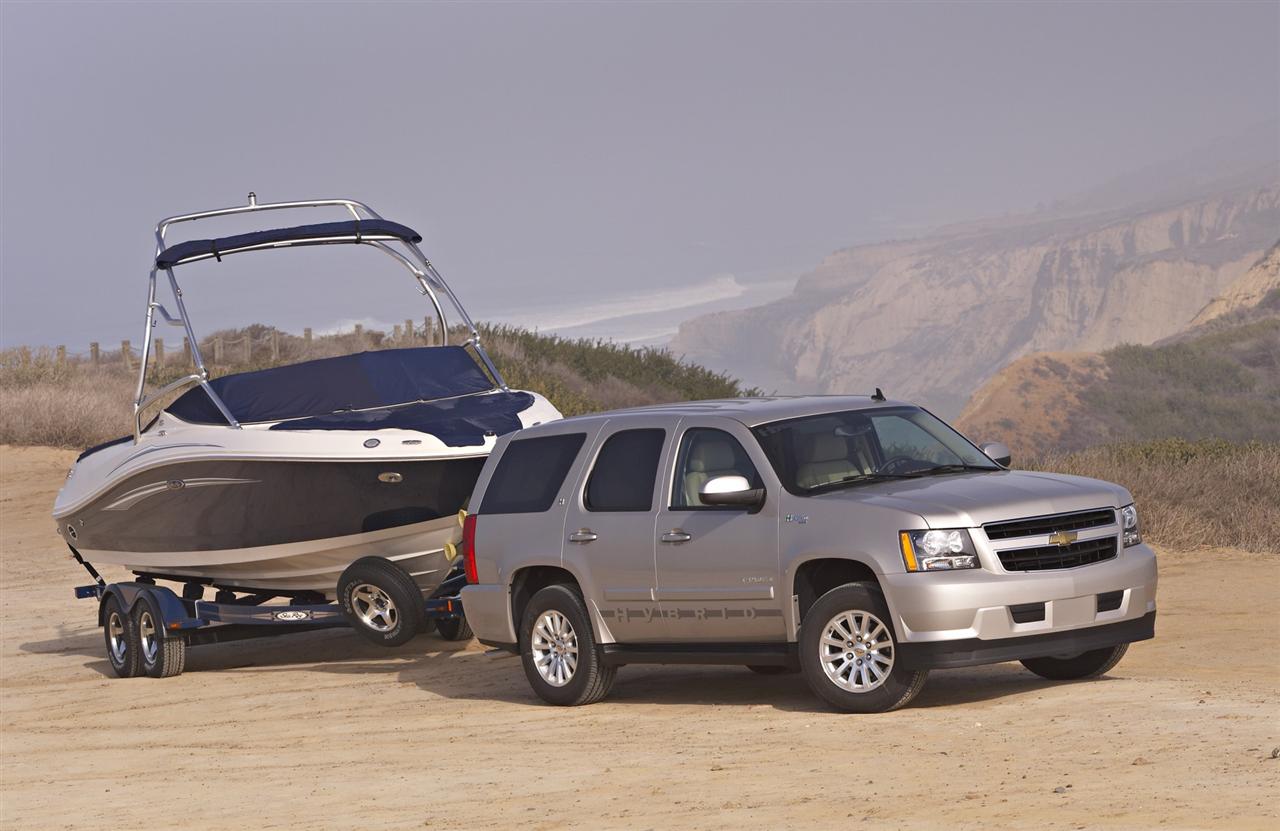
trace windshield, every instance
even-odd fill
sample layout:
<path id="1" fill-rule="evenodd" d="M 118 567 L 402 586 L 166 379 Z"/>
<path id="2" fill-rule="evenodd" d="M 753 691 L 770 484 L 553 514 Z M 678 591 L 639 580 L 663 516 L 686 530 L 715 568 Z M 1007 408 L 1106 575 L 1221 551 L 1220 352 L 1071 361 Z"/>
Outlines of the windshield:
<path id="1" fill-rule="evenodd" d="M 767 424 L 752 430 L 785 488 L 792 493 L 801 495 L 863 482 L 933 475 L 966 470 L 1000 470 L 999 466 L 944 422 L 917 407 L 891 407 L 868 410 L 829 413 Z"/>

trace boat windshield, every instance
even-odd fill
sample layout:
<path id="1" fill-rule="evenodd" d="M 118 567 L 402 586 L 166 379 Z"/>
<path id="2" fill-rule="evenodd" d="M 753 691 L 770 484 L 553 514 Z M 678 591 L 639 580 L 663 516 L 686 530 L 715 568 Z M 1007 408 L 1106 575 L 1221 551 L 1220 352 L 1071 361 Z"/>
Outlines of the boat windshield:
<path id="1" fill-rule="evenodd" d="M 807 495 L 863 483 L 972 471 L 994 471 L 1002 469 L 955 430 L 925 410 L 906 406 L 820 414 L 762 425 L 752 429 L 785 488 L 793 494 Z"/>

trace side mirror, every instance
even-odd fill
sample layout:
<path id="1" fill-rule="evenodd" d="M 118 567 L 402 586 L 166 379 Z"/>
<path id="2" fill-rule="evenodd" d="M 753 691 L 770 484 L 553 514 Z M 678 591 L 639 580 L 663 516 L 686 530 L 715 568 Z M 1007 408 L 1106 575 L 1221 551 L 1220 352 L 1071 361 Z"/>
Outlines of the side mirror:
<path id="1" fill-rule="evenodd" d="M 1009 449 L 1005 444 L 998 442 L 987 442 L 979 446 L 982 452 L 994 461 L 1004 467 L 1008 467 L 1011 462 L 1011 453 Z"/>
<path id="2" fill-rule="evenodd" d="M 762 488 L 751 488 L 750 483 L 745 477 L 738 475 L 727 475 L 710 478 L 700 489 L 699 496 L 704 505 L 723 506 L 733 506 L 751 508 L 757 507 L 763 502 L 765 494 Z"/>

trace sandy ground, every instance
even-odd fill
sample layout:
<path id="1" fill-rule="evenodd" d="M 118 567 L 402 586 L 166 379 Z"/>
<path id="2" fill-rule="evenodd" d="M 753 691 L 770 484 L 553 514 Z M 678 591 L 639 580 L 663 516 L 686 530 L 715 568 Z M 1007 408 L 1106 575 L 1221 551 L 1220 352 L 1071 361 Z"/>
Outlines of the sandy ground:
<path id="1" fill-rule="evenodd" d="M 0 595 L 3 766 L 0 770 L 0 825 L 15 828 L 143 827 L 163 822 L 184 827 L 540 828 L 793 826 L 1127 828 L 1278 828 L 1280 709 L 1274 696 L 1280 675 L 1280 558 L 1225 551 L 1163 554 L 1158 639 L 1135 646 L 1108 678 L 1080 683 L 1046 683 L 1013 664 L 936 673 L 910 709 L 880 716 L 845 716 L 825 711 L 797 676 L 758 677 L 738 668 L 625 668 L 609 700 L 590 707 L 563 710 L 538 704 L 516 662 L 425 635 L 399 651 L 383 651 L 339 630 L 196 648 L 179 678 L 118 680 L 110 676 L 92 602 L 72 599 L 71 586 L 88 582 L 53 533 L 48 508 L 74 453 L 3 448 Z"/>

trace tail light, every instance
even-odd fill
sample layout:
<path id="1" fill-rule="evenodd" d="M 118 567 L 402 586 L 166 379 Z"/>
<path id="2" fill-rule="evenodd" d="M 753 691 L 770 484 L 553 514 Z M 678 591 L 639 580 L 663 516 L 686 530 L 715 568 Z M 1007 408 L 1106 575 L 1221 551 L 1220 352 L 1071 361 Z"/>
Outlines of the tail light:
<path id="1" fill-rule="evenodd" d="M 476 562 L 475 539 L 477 515 L 473 514 L 468 514 L 464 521 L 462 536 L 462 551 L 467 582 L 474 585 L 479 583 L 477 566 Z"/>

